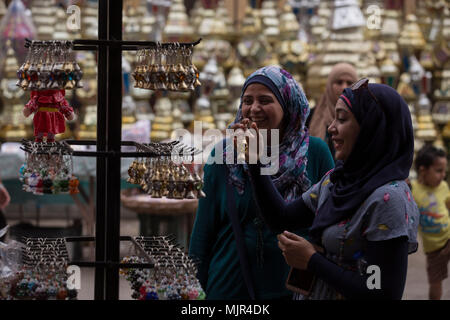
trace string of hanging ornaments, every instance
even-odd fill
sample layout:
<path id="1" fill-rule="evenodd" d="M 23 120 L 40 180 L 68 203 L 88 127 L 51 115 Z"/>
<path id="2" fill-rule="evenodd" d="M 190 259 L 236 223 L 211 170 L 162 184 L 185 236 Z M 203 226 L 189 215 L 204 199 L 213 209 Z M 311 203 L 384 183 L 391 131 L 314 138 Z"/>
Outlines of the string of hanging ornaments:
<path id="1" fill-rule="evenodd" d="M 73 50 L 73 43 L 69 41 L 31 41 L 27 39 L 25 46 L 28 50 L 27 56 L 24 62 L 17 72 L 18 82 L 15 84 L 26 91 L 30 91 L 30 100 L 25 106 L 23 110 L 24 117 L 27 117 L 34 113 L 33 119 L 35 142 L 43 142 L 45 137 L 47 142 L 55 142 L 55 134 L 60 134 L 65 132 L 65 119 L 72 121 L 75 117 L 73 110 L 65 98 L 65 90 L 69 90 L 82 87 L 81 79 L 82 77 L 82 72 L 75 58 Z"/>
<path id="2" fill-rule="evenodd" d="M 72 155 L 73 151 L 68 144 L 64 142 L 45 143 L 39 143 L 23 140 L 21 149 L 25 151 L 26 157 L 25 162 L 21 167 L 19 171 L 19 178 L 23 185 L 23 190 L 37 195 L 50 194 L 75 194 L 79 193 L 79 181 L 73 172 L 73 160 Z"/>
<path id="3" fill-rule="evenodd" d="M 144 159 L 135 159 L 131 164 L 128 170 L 128 183 L 140 185 L 143 191 L 154 198 L 160 198 L 165 197 L 169 199 L 198 199 L 206 196 L 202 190 L 203 186 L 203 181 L 196 171 L 191 172 L 182 162 L 180 155 L 184 155 L 184 159 L 195 156 L 199 151 L 194 148 L 188 148 L 177 142 L 174 143 L 161 143 L 141 144 L 137 146 L 137 152 L 152 152 L 160 156 Z"/>
<path id="4" fill-rule="evenodd" d="M 80 67 L 76 61 L 73 49 L 73 42 L 69 41 L 59 41 L 55 40 L 49 41 L 33 41 L 27 40 L 25 45 L 28 49 L 27 57 L 22 65 L 17 72 L 18 82 L 15 84 L 25 90 L 68 90 L 83 87 L 81 80 L 83 74 Z"/>
<path id="5" fill-rule="evenodd" d="M 132 298 L 138 300 L 204 300 L 206 295 L 199 281 L 196 277 L 197 271 L 197 263 L 183 252 L 182 248 L 175 242 L 175 237 L 172 235 L 168 236 L 135 237 L 135 241 L 143 248 L 147 255 L 154 264 L 154 268 L 150 269 L 120 269 L 120 274 L 126 277 L 133 289 Z M 145 262 L 145 258 L 133 255 L 122 258 L 122 263 L 141 263 Z"/>
<path id="6" fill-rule="evenodd" d="M 192 61 L 194 46 L 199 43 L 201 39 L 193 43 L 156 43 L 152 46 L 139 49 L 136 54 L 137 64 L 132 75 L 135 81 L 135 87 L 148 90 L 192 91 L 201 84 L 199 80 L 199 71 Z M 174 161 L 172 150 L 164 150 L 160 148 L 171 148 L 176 146 L 168 144 L 152 144 L 140 146 L 144 149 L 149 148 L 158 148 L 163 151 L 158 158 L 137 159 L 133 161 L 128 170 L 129 177 L 127 182 L 141 186 L 142 190 L 153 198 L 184 199 L 198 199 L 206 196 L 202 190 L 203 186 L 203 181 L 195 170 L 190 170 L 180 161 Z M 199 151 L 192 149 L 192 156 Z"/>
<path id="7" fill-rule="evenodd" d="M 158 43 L 150 48 L 145 48 L 137 50 L 137 65 L 132 75 L 135 81 L 135 88 L 153 90 L 186 91 L 192 91 L 201 84 L 199 80 L 199 71 L 192 61 L 193 49 L 195 44 L 183 45 L 176 43 L 162 44 Z"/>
<path id="8" fill-rule="evenodd" d="M 0 281 L 0 300 L 73 300 L 77 298 L 78 293 L 76 289 L 69 289 L 67 285 L 68 276 L 67 269 L 69 257 L 64 239 L 62 238 L 49 239 L 45 238 L 24 238 L 24 243 L 20 245 L 20 255 L 14 257 L 12 262 L 10 256 L 8 262 L 16 271 Z"/>

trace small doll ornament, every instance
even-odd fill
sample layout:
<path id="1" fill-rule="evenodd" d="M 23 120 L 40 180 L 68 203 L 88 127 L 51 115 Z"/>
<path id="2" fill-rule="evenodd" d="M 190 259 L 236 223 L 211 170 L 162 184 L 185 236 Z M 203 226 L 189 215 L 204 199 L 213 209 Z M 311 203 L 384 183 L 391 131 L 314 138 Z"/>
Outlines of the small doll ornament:
<path id="1" fill-rule="evenodd" d="M 26 168 L 26 164 L 23 164 L 19 170 L 19 180 L 22 182 L 24 182 L 25 178 Z"/>
<path id="2" fill-rule="evenodd" d="M 192 176 L 191 176 L 188 171 L 185 178 L 186 192 L 185 198 L 188 199 L 193 199 L 197 198 L 194 193 L 193 191 L 194 189 L 194 184 L 195 182 Z"/>
<path id="3" fill-rule="evenodd" d="M 37 178 L 37 183 L 35 189 L 34 194 L 39 195 L 43 195 L 44 189 L 44 181 L 42 176 L 40 175 L 38 175 Z"/>
<path id="4" fill-rule="evenodd" d="M 43 182 L 43 193 L 46 194 L 52 194 L 53 192 L 53 182 L 51 178 L 48 175 L 44 177 Z"/>
<path id="5" fill-rule="evenodd" d="M 203 182 L 201 178 L 199 177 L 198 173 L 195 173 L 194 176 L 194 187 L 196 191 L 198 199 L 206 197 L 206 194 L 204 193 L 202 189 L 203 187 Z"/>
<path id="6" fill-rule="evenodd" d="M 199 292 L 195 289 L 191 289 L 189 292 L 189 300 L 196 300 L 198 298 L 199 294 Z"/>
<path id="7" fill-rule="evenodd" d="M 79 187 L 79 181 L 73 174 L 69 182 L 69 194 L 73 195 L 74 194 L 78 194 L 79 192 L 78 185 Z"/>
<path id="8" fill-rule="evenodd" d="M 27 170 L 26 170 L 24 174 L 23 183 L 22 189 L 27 192 L 32 192 L 29 183 L 30 185 L 30 178 L 32 174 L 31 171 Z"/>
<path id="9" fill-rule="evenodd" d="M 182 170 L 179 170 L 175 172 L 175 183 L 174 198 L 177 199 L 182 199 L 184 198 L 185 190 L 185 184 L 183 180 L 184 178 L 183 172 L 179 172 Z"/>
<path id="10" fill-rule="evenodd" d="M 39 178 L 40 178 L 38 174 L 34 173 L 33 173 L 29 176 L 28 181 L 28 187 L 26 191 L 35 193 L 38 183 Z"/>
<path id="11" fill-rule="evenodd" d="M 200 288 L 199 292 L 199 296 L 198 294 L 197 300 L 205 300 L 206 298 L 206 293 L 202 290 Z"/>
<path id="12" fill-rule="evenodd" d="M 65 179 L 59 181 L 59 189 L 61 193 L 66 194 L 69 192 L 69 180 Z"/>
<path id="13" fill-rule="evenodd" d="M 33 113 L 35 113 L 33 120 L 34 126 L 35 142 L 42 142 L 45 135 L 47 138 L 47 142 L 54 142 L 56 134 L 65 133 L 65 118 L 68 120 L 73 120 L 75 116 L 72 107 L 70 107 L 65 97 L 65 90 L 43 90 L 39 91 L 31 91 L 31 97 L 29 102 L 25 106 L 23 110 L 24 117 L 28 117 Z"/>
<path id="14" fill-rule="evenodd" d="M 167 194 L 167 198 L 172 199 L 174 198 L 174 193 L 176 186 L 174 178 L 172 173 L 170 171 L 168 179 L 167 188 L 168 193 Z"/>
<path id="15" fill-rule="evenodd" d="M 152 191 L 151 196 L 154 198 L 161 198 L 162 196 L 162 192 L 161 194 L 162 188 L 162 181 L 160 175 L 159 169 L 157 169 L 155 176 L 152 182 Z"/>
<path id="16" fill-rule="evenodd" d="M 58 292 L 56 297 L 58 301 L 59 300 L 66 300 L 67 296 L 67 290 L 65 288 L 61 288 Z"/>

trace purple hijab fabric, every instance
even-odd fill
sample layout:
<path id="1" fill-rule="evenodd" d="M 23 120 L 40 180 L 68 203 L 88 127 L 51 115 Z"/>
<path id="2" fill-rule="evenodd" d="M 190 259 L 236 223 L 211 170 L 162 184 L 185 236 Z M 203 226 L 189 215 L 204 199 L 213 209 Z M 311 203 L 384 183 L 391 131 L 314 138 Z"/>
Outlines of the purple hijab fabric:
<path id="1" fill-rule="evenodd" d="M 352 106 L 349 110 L 353 113 L 360 126 L 360 132 L 351 153 L 346 161 L 337 161 L 335 169 L 330 175 L 330 179 L 333 184 L 331 188 L 331 195 L 319 209 L 310 231 L 313 237 L 320 238 L 322 231 L 329 226 L 349 218 L 355 213 L 369 195 L 379 187 L 394 180 L 403 180 L 407 178 L 413 161 L 414 140 L 411 116 L 408 106 L 402 97 L 392 87 L 381 84 L 369 84 L 369 89 L 375 96 L 379 103 L 372 97 L 367 88 L 362 88 L 354 92 L 348 88 L 344 90 L 343 94 L 350 102 Z"/>

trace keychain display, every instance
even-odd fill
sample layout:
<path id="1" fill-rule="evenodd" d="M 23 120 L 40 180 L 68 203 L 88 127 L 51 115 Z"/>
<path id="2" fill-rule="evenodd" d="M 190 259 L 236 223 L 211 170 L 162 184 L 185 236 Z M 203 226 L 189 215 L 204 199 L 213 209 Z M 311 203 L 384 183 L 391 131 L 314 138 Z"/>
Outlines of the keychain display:
<path id="1" fill-rule="evenodd" d="M 22 150 L 26 151 L 26 158 L 25 162 L 21 167 L 19 171 L 19 178 L 23 185 L 23 190 L 37 195 L 50 194 L 75 194 L 79 193 L 78 187 L 79 185 L 79 180 L 73 173 L 73 167 L 72 150 L 68 145 L 63 142 L 47 143 L 40 143 L 23 141 Z"/>
<path id="2" fill-rule="evenodd" d="M 68 90 L 83 87 L 81 80 L 83 74 L 80 67 L 75 59 L 75 55 L 72 49 L 74 44 L 70 41 L 33 41 L 27 40 L 25 47 L 29 48 L 25 61 L 17 72 L 18 82 L 15 84 L 25 90 L 37 91 L 46 90 Z"/>
<path id="3" fill-rule="evenodd" d="M 199 72 L 196 66 L 192 63 L 193 45 L 187 46 L 182 46 L 175 43 L 168 46 L 162 46 L 160 43 L 153 47 L 141 49 L 137 51 L 137 65 L 132 75 L 135 81 L 135 88 L 154 90 L 185 91 L 192 91 L 201 84 L 199 80 Z"/>
<path id="4" fill-rule="evenodd" d="M 34 113 L 33 121 L 35 141 L 42 142 L 45 136 L 48 142 L 53 142 L 56 134 L 65 133 L 65 119 L 72 121 L 75 117 L 72 106 L 71 108 L 65 98 L 65 90 L 83 87 L 81 82 L 82 72 L 76 60 L 72 50 L 73 44 L 69 41 L 29 41 L 26 45 L 29 50 L 25 61 L 17 72 L 18 82 L 15 84 L 25 90 L 31 90 L 30 100 L 25 106 L 23 110 L 23 115 L 27 117 Z"/>
<path id="5" fill-rule="evenodd" d="M 183 250 L 174 242 L 174 236 L 156 236 L 152 237 L 136 237 L 135 240 L 145 251 L 154 263 L 154 268 L 150 269 L 121 269 L 120 273 L 125 276 L 130 283 L 133 290 L 132 298 L 138 300 L 203 300 L 207 297 L 205 293 L 196 277 L 197 269 L 195 262 L 183 252 Z M 146 259 L 136 256 L 122 258 L 123 263 L 144 263 Z"/>
<path id="6" fill-rule="evenodd" d="M 68 253 L 66 247 L 65 240 L 61 238 L 50 239 L 42 238 L 25 238 L 25 244 L 22 248 L 22 266 L 21 270 L 17 271 L 14 276 L 10 277 L 6 280 L 1 282 L 0 299 L 7 300 L 72 300 L 77 298 L 78 293 L 76 289 L 67 289 L 67 279 Z"/>
<path id="7" fill-rule="evenodd" d="M 127 182 L 141 186 L 142 190 L 154 198 L 160 198 L 165 197 L 169 199 L 198 199 L 206 196 L 202 190 L 203 186 L 203 181 L 196 172 L 192 172 L 182 163 L 177 163 L 172 160 L 172 156 L 169 156 L 172 152 L 173 145 L 167 144 L 154 144 L 151 145 L 152 151 L 161 156 L 144 159 L 137 159 L 133 161 L 128 170 L 128 177 Z M 197 152 L 193 149 L 189 149 L 186 152 L 192 156 Z M 144 152 L 146 147 L 144 144 L 137 150 Z"/>

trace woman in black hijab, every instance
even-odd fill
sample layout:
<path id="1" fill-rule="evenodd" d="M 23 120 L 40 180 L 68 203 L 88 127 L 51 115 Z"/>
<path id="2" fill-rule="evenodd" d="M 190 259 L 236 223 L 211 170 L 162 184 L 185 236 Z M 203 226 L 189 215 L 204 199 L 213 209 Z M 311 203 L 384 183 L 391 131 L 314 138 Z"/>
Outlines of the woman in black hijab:
<path id="1" fill-rule="evenodd" d="M 368 79 L 362 79 L 343 92 L 336 105 L 336 116 L 328 129 L 336 150 L 336 168 L 328 173 L 297 200 L 286 204 L 268 177 L 260 175 L 259 165 L 250 165 L 253 186 L 259 207 L 265 221 L 275 232 L 283 232 L 278 235 L 279 245 L 288 264 L 293 268 L 310 271 L 316 277 L 308 295 L 299 295 L 300 299 L 401 299 L 406 281 L 408 254 L 417 251 L 417 228 L 419 220 L 419 211 L 404 180 L 408 177 L 413 158 L 413 132 L 410 113 L 407 104 L 395 90 L 388 86 L 379 84 L 368 84 Z M 309 241 L 285 230 L 294 230 L 299 227 L 311 227 Z M 321 252 L 315 249 L 322 246 Z M 252 128 L 257 129 L 253 123 Z"/>

